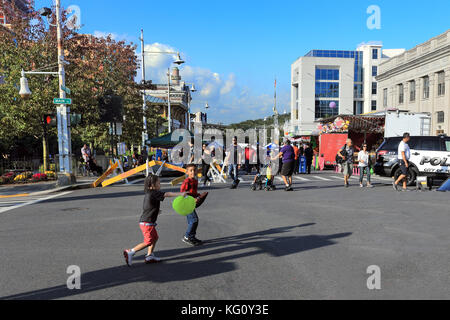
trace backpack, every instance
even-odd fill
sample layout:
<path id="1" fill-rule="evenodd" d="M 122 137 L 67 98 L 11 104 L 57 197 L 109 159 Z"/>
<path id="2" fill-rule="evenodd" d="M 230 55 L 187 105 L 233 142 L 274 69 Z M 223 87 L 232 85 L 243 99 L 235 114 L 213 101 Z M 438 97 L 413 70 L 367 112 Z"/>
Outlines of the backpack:
<path id="1" fill-rule="evenodd" d="M 344 160 L 339 154 L 339 151 L 340 151 L 343 156 L 347 157 L 346 145 L 344 145 L 344 147 L 339 150 L 337 154 L 336 155 L 336 159 L 335 159 L 337 164 L 341 164 L 345 161 Z"/>

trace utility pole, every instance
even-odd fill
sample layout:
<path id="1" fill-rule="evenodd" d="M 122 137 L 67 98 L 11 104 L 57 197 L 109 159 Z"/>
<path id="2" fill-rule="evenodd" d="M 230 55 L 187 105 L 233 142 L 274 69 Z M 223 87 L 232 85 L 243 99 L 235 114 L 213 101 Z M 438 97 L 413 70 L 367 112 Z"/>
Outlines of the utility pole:
<path id="1" fill-rule="evenodd" d="M 168 127 L 169 133 L 173 132 L 172 131 L 172 126 L 171 122 L 172 122 L 171 116 L 171 112 L 170 95 L 170 87 L 171 83 L 170 78 L 170 68 L 168 68 L 168 102 L 168 122 L 169 120 Z"/>
<path id="2" fill-rule="evenodd" d="M 142 142 L 142 146 L 145 146 L 146 140 L 148 139 L 147 120 L 147 119 L 145 115 L 146 107 L 146 99 L 145 88 L 143 91 L 143 115 L 144 113 L 143 119 L 143 123 Z M 144 36 L 144 32 L 142 28 L 141 31 L 141 39 L 140 37 L 141 44 L 142 60 L 141 64 L 142 78 L 143 84 L 145 84 L 145 57 Z"/>
<path id="3" fill-rule="evenodd" d="M 57 109 L 59 152 L 59 157 L 60 173 L 72 176 L 72 162 L 71 155 L 72 157 L 71 142 L 71 135 L 69 123 L 70 108 L 65 105 L 61 105 Z M 59 94 L 60 98 L 65 99 L 66 97 L 66 93 L 63 89 L 65 86 L 64 54 L 63 47 L 63 39 L 61 21 L 62 21 L 61 14 L 61 7 L 60 0 L 56 0 L 56 14 L 57 38 L 58 60 L 59 88 Z M 68 178 L 73 182 L 73 177 Z"/>

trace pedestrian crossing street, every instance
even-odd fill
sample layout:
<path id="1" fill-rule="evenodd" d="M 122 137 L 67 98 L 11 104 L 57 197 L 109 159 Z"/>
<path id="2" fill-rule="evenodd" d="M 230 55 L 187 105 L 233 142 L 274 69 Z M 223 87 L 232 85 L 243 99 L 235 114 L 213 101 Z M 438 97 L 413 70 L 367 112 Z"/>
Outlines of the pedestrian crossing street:
<path id="1" fill-rule="evenodd" d="M 12 195 L 10 196 L 4 195 L 0 197 L 0 214 L 8 211 L 20 208 L 25 206 L 34 204 L 65 195 L 71 193 L 72 191 L 63 192 L 50 195 L 48 194 L 43 195 L 17 196 Z"/>
<path id="2" fill-rule="evenodd" d="M 322 173 L 313 173 L 309 175 L 305 174 L 293 176 L 293 184 L 312 183 L 317 184 L 332 184 L 338 182 L 344 183 L 344 178 L 342 174 L 332 173 L 333 174 L 326 173 L 320 172 Z M 388 177 L 371 176 L 371 180 L 373 184 L 384 184 L 388 185 L 392 183 L 392 179 Z M 240 180 L 240 184 L 249 185 L 253 183 L 255 175 L 240 175 L 239 178 Z M 284 184 L 283 178 L 279 175 L 275 177 L 275 185 Z M 354 183 L 359 183 L 359 176 L 351 176 L 350 181 Z M 161 184 L 164 185 L 170 185 L 170 181 L 163 178 Z M 364 177 L 364 183 L 366 183 L 366 177 Z M 226 181 L 231 183 L 230 178 Z"/>

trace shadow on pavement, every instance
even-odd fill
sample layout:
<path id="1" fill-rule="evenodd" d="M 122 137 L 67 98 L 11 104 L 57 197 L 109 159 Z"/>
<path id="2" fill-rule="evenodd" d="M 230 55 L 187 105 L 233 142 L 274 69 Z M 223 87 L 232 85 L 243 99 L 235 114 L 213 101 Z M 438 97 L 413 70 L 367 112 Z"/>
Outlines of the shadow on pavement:
<path id="1" fill-rule="evenodd" d="M 81 290 L 70 290 L 64 285 L 2 297 L 0 299 L 5 300 L 34 300 L 67 298 L 78 295 L 137 282 L 165 283 L 191 280 L 232 271 L 238 269 L 234 261 L 241 258 L 264 254 L 268 254 L 272 257 L 280 257 L 336 244 L 335 239 L 347 237 L 353 233 L 343 233 L 328 235 L 317 235 L 280 237 L 279 235 L 299 228 L 315 225 L 310 223 L 301 225 L 269 229 L 264 231 L 213 239 L 201 246 L 193 248 L 189 247 L 170 250 L 158 251 L 159 257 L 176 257 L 164 259 L 165 263 L 147 265 L 142 262 L 134 264 L 131 268 L 124 265 L 89 272 L 81 275 Z M 188 260 L 200 257 L 209 257 L 205 260 L 197 261 Z M 143 255 L 134 259 L 138 261 L 143 259 Z"/>

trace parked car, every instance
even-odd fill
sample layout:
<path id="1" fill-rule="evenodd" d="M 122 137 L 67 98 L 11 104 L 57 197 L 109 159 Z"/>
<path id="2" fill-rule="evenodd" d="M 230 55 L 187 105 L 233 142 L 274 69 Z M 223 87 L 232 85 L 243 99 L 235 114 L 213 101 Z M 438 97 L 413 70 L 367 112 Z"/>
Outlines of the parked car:
<path id="1" fill-rule="evenodd" d="M 438 136 L 413 136 L 408 143 L 411 149 L 410 168 L 408 178 L 408 185 L 414 185 L 417 176 L 426 176 L 433 180 L 438 179 L 447 179 L 450 175 L 450 137 L 443 135 Z M 374 169 L 376 174 L 383 176 L 393 177 L 397 179 L 401 173 L 399 166 L 397 153 L 399 144 L 402 139 L 401 137 L 393 137 L 391 138 L 386 138 L 377 151 L 377 157 Z"/>

